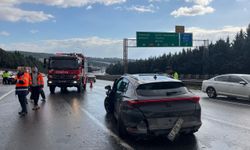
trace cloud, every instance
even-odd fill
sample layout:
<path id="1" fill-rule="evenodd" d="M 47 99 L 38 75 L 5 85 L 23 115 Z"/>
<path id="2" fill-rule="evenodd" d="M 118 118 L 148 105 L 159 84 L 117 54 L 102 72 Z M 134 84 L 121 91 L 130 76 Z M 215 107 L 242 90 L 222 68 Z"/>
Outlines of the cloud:
<path id="1" fill-rule="evenodd" d="M 187 2 L 191 2 L 195 4 L 191 7 L 181 7 L 173 11 L 172 11 L 170 15 L 175 16 L 173 17 L 188 16 L 194 16 L 203 15 L 207 14 L 212 13 L 216 10 L 215 9 L 209 6 L 208 5 L 214 0 L 184 0 Z"/>
<path id="2" fill-rule="evenodd" d="M 34 30 L 30 30 L 30 33 L 35 34 L 39 32 L 40 31 L 36 30 L 32 29 Z"/>
<path id="3" fill-rule="evenodd" d="M 86 7 L 86 10 L 91 10 L 93 7 L 90 5 Z"/>
<path id="4" fill-rule="evenodd" d="M 105 6 L 111 5 L 124 3 L 127 1 L 125 0 L 8 0 L 3 0 L 3 2 L 2 3 L 6 5 L 15 5 L 25 3 L 36 4 L 40 4 L 52 6 L 56 6 L 65 8 L 70 7 L 80 7 L 87 6 L 93 4 L 98 4 L 107 5 Z"/>
<path id="5" fill-rule="evenodd" d="M 5 31 L 0 31 L 0 36 L 9 36 L 11 34 Z"/>
<path id="6" fill-rule="evenodd" d="M 191 27 L 186 29 L 187 32 L 189 32 L 193 33 L 194 39 L 209 39 L 209 40 L 214 42 L 220 39 L 226 39 L 228 36 L 232 41 L 235 37 L 236 33 L 237 33 L 242 29 L 246 29 L 246 25 L 245 27 L 233 26 L 225 26 L 219 29 L 205 29 L 197 27 Z"/>
<path id="7" fill-rule="evenodd" d="M 148 0 L 149 3 L 157 2 L 161 2 L 163 0 Z"/>
<path id="8" fill-rule="evenodd" d="M 236 2 L 248 2 L 250 0 L 236 0 Z"/>
<path id="9" fill-rule="evenodd" d="M 132 6 L 127 8 L 127 10 L 134 11 L 141 13 L 153 13 L 158 9 L 160 8 L 157 7 L 152 4 L 151 4 L 147 6 L 141 5 Z"/>
<path id="10" fill-rule="evenodd" d="M 210 4 L 213 0 L 184 0 L 187 2 L 192 2 L 198 5 L 206 6 Z"/>
<path id="11" fill-rule="evenodd" d="M 0 20 L 9 21 L 11 22 L 24 21 L 32 23 L 45 21 L 50 19 L 53 18 L 55 18 L 50 14 L 46 14 L 42 11 L 27 11 L 17 8 L 16 8 L 13 6 L 4 5 L 0 5 Z"/>
<path id="12" fill-rule="evenodd" d="M 64 8 L 73 7 L 81 7 L 88 6 L 86 9 L 88 10 L 92 8 L 91 4 L 100 4 L 108 6 L 111 5 L 124 3 L 127 1 L 125 0 L 0 0 L 0 20 L 13 22 L 22 21 L 32 23 L 46 21 L 51 19 L 55 17 L 54 16 L 50 14 L 45 13 L 42 11 L 34 11 L 24 10 L 18 7 L 22 4 L 41 4 L 51 6 L 55 6 Z"/>
<path id="13" fill-rule="evenodd" d="M 171 11 L 171 15 L 175 17 L 186 16 L 193 16 L 202 15 L 210 13 L 212 13 L 216 10 L 213 8 L 208 6 L 196 5 L 192 6 L 194 7 L 180 7 L 179 9 L 175 10 L 172 12 Z"/>
<path id="14" fill-rule="evenodd" d="M 160 2 L 169 2 L 171 0 L 148 0 L 149 3 Z"/>

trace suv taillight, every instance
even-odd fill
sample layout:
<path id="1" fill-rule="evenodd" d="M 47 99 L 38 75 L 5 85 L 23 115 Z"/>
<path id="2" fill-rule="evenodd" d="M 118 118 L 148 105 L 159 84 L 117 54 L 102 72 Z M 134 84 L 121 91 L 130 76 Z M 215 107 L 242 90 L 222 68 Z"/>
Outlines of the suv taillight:
<path id="1" fill-rule="evenodd" d="M 138 100 L 129 100 L 127 101 L 128 105 L 132 106 L 139 105 L 154 103 L 161 103 L 175 101 L 192 101 L 196 103 L 199 102 L 200 98 L 201 97 L 195 96 L 193 97 L 186 97 L 172 98 L 158 99 L 154 99 Z"/>

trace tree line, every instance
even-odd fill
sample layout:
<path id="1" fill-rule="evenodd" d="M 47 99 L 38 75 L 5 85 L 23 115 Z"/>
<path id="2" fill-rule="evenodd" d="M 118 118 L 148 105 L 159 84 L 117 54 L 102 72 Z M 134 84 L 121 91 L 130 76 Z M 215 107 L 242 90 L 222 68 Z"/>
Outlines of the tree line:
<path id="1" fill-rule="evenodd" d="M 21 54 L 21 53 L 17 51 L 13 52 L 7 52 L 4 50 L 0 48 L 0 68 L 9 69 L 17 69 L 18 66 L 28 66 L 32 67 L 37 66 L 40 71 L 44 71 L 43 64 L 43 63 L 39 61 L 35 58 L 31 56 L 25 56 Z"/>
<path id="2" fill-rule="evenodd" d="M 134 74 L 135 73 L 166 73 L 167 66 L 171 68 L 181 74 L 214 74 L 237 73 L 243 73 L 250 74 L 250 23 L 245 31 L 242 30 L 236 34 L 235 38 L 230 42 L 229 36 L 227 39 L 220 39 L 214 43 L 210 43 L 208 47 L 203 46 L 198 48 L 190 49 L 184 49 L 180 52 L 173 54 L 164 54 L 158 57 L 151 57 L 147 59 L 140 59 L 133 62 L 128 62 L 128 73 Z M 109 74 L 116 75 L 123 74 L 123 63 L 115 63 L 117 64 L 112 64 L 105 70 Z"/>

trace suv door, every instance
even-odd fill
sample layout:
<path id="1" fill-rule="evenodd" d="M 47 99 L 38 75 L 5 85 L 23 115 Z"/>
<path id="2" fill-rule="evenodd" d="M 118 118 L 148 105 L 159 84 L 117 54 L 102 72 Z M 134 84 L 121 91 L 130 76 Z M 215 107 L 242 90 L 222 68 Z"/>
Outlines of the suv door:
<path id="1" fill-rule="evenodd" d="M 122 78 L 117 81 L 117 86 L 116 84 L 117 88 L 115 94 L 114 107 L 115 105 L 114 110 L 114 114 L 117 119 L 118 117 L 118 115 L 120 111 L 120 103 L 122 102 L 124 94 L 127 91 L 129 82 L 126 78 Z"/>

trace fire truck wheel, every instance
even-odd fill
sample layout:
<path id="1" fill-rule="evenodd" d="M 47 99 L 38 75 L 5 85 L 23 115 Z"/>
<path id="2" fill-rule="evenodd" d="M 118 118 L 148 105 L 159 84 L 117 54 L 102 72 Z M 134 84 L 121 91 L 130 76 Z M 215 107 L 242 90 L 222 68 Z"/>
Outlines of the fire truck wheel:
<path id="1" fill-rule="evenodd" d="M 81 93 L 83 89 L 82 85 L 79 85 L 77 88 L 78 93 Z"/>

